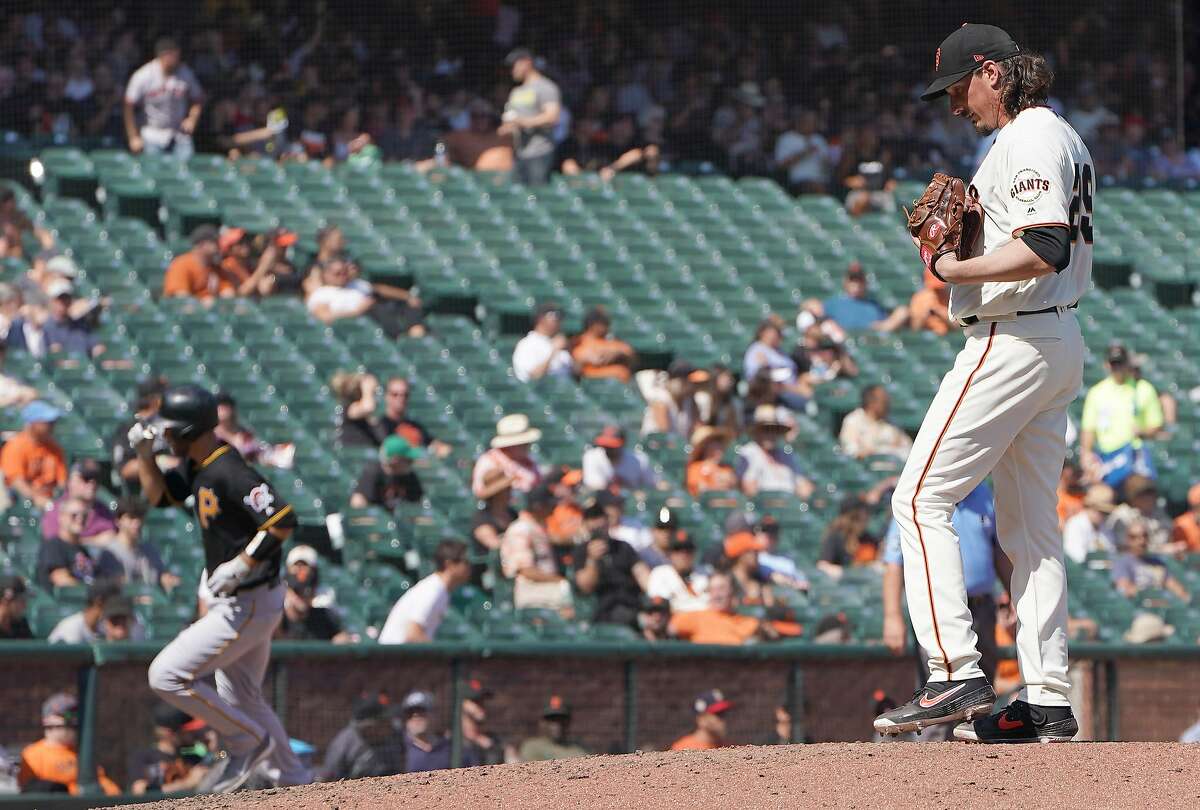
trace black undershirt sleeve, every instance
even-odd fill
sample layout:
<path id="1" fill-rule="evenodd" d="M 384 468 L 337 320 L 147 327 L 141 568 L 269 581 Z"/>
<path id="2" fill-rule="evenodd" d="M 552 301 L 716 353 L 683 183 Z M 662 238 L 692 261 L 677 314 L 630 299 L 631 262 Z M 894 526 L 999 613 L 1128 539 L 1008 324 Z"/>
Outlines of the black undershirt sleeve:
<path id="1" fill-rule="evenodd" d="M 1060 226 L 1049 226 L 1025 229 L 1020 239 L 1039 257 L 1048 264 L 1054 267 L 1056 272 L 1060 272 L 1066 268 L 1070 260 L 1070 229 Z"/>

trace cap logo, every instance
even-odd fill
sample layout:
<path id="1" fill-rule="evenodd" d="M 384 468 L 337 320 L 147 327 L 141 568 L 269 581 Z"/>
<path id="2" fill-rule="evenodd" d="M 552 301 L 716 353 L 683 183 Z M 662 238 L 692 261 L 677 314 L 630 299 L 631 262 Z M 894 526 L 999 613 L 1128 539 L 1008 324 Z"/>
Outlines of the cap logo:
<path id="1" fill-rule="evenodd" d="M 980 62 L 984 61 L 986 57 L 981 54 L 973 54 L 973 58 L 976 62 Z"/>
<path id="2" fill-rule="evenodd" d="M 940 69 L 941 49 L 940 47 L 935 50 L 935 72 Z"/>
<path id="3" fill-rule="evenodd" d="M 549 703 L 550 707 L 554 709 L 562 709 L 562 700 L 560 696 L 555 695 L 550 698 Z"/>

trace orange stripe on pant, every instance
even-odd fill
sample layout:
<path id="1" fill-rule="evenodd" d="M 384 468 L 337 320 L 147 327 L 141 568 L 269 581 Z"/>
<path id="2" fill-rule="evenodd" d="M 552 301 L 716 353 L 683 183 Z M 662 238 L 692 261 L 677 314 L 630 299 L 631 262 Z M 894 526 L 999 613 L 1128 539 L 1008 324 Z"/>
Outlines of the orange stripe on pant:
<path id="1" fill-rule="evenodd" d="M 913 518 L 922 553 L 925 577 L 935 638 L 947 671 L 947 679 L 951 680 L 953 671 L 951 662 L 943 647 L 937 618 L 928 559 L 920 521 L 918 517 L 917 502 L 922 487 L 939 449 L 953 419 L 965 398 L 975 376 L 985 361 L 991 349 L 996 329 L 996 323 L 992 323 L 987 343 L 976 366 L 969 375 L 960 394 L 935 442 L 915 488 L 911 503 Z"/>

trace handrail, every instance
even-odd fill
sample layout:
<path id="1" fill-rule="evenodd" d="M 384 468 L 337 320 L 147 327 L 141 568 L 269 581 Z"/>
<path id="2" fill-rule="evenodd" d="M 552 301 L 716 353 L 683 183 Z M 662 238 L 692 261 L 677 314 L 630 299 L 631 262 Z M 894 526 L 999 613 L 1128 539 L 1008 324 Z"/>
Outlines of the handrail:
<path id="1" fill-rule="evenodd" d="M 890 659 L 894 655 L 882 644 L 818 644 L 788 641 L 737 646 L 696 644 L 678 641 L 562 641 L 550 640 L 496 641 L 478 640 L 397 645 L 366 643 L 338 645 L 323 641 L 277 641 L 272 644 L 272 660 L 348 658 L 410 658 L 569 657 L 629 660 L 703 658 L 729 660 L 787 660 Z M 30 656 L 101 666 L 125 662 L 150 661 L 166 644 L 154 641 L 101 642 L 89 645 L 50 644 L 42 641 L 0 641 L 0 660 Z M 1122 658 L 1184 660 L 1200 659 L 1200 645 L 1072 642 L 1069 649 L 1073 659 L 1110 660 Z M 1002 657 L 1016 656 L 1012 647 L 999 649 Z"/>

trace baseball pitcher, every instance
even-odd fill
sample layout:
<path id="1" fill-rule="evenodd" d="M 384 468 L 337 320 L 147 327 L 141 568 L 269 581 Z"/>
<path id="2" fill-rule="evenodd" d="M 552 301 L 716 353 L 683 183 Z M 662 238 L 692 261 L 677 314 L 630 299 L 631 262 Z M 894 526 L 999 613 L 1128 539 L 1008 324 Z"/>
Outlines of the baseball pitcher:
<path id="1" fill-rule="evenodd" d="M 934 55 L 935 78 L 921 97 L 928 101 L 948 94 L 952 113 L 970 120 L 981 135 L 997 132 L 996 140 L 969 184 L 939 174 L 911 213 L 908 226 L 928 270 L 950 285 L 949 316 L 965 329 L 965 344 L 930 405 L 895 492 L 892 509 L 901 529 L 907 604 L 916 634 L 929 659 L 929 681 L 907 704 L 877 717 L 874 728 L 883 733 L 914 731 L 933 724 L 957 723 L 957 739 L 991 743 L 1070 741 L 1078 730 L 1068 699 L 1066 575 L 1056 513 L 1056 486 L 1066 452 L 1067 409 L 1081 388 L 1084 345 L 1074 311 L 1089 283 L 1092 260 L 1093 162 L 1084 144 L 1068 123 L 1046 106 L 1052 76 L 1041 56 L 1024 52 L 1003 29 L 966 23 L 944 40 Z M 980 667 L 956 534 L 950 521 L 954 506 L 990 474 L 994 484 L 998 541 L 1013 565 L 1010 589 L 1018 620 L 1017 649 L 1024 684 L 1019 697 L 998 715 L 988 716 L 997 697 Z"/>

